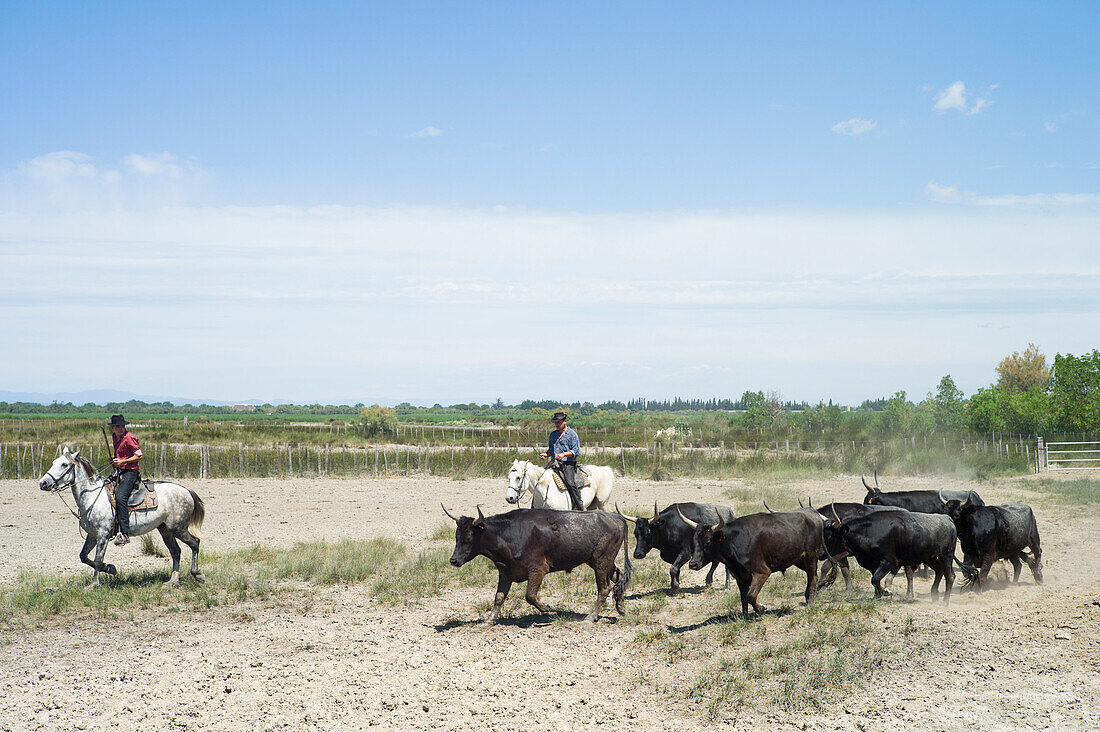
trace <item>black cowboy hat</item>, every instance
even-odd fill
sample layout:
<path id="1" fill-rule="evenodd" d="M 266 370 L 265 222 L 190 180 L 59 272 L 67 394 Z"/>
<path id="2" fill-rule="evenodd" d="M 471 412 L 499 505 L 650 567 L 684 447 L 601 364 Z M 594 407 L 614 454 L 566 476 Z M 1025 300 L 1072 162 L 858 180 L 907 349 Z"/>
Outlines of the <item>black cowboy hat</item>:
<path id="1" fill-rule="evenodd" d="M 565 421 L 568 418 L 566 413 L 559 411 L 553 414 L 550 421 L 553 422 Z"/>
<path id="2" fill-rule="evenodd" d="M 110 427 L 111 426 L 126 426 L 128 423 L 122 415 L 118 414 L 119 415 L 112 415 L 108 423 Z"/>

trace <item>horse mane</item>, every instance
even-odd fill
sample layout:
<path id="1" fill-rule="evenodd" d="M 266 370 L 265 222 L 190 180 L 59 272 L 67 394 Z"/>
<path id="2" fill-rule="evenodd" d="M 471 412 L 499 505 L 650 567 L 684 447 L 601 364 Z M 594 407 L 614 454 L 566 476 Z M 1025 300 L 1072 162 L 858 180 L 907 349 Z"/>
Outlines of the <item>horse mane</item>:
<path id="1" fill-rule="evenodd" d="M 74 462 L 81 466 L 84 470 L 88 478 L 91 479 L 98 477 L 98 472 L 92 463 L 85 457 L 78 455 L 74 457 Z"/>

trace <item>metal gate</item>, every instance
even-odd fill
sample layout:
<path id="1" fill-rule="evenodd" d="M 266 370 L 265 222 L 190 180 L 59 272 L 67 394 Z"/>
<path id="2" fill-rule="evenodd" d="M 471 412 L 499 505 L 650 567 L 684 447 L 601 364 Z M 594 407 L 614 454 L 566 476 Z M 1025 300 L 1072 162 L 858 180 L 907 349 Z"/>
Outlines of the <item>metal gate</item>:
<path id="1" fill-rule="evenodd" d="M 1100 442 L 1052 442 L 1046 444 L 1045 457 L 1045 466 L 1047 470 L 1075 470 L 1100 469 Z"/>

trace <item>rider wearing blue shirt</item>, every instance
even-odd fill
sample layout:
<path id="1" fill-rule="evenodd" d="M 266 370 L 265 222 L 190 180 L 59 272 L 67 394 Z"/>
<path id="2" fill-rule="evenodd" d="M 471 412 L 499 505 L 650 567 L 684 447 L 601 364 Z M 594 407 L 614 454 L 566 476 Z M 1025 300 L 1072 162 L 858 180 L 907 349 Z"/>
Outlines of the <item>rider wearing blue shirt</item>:
<path id="1" fill-rule="evenodd" d="M 578 484 L 577 458 L 580 451 L 579 437 L 575 431 L 567 426 L 567 414 L 559 411 L 550 418 L 556 429 L 550 433 L 547 451 L 541 454 L 542 458 L 552 457 L 551 468 L 560 475 L 573 504 L 575 510 L 584 510 L 581 497 L 580 490 L 583 485 L 583 476 L 581 476 Z"/>

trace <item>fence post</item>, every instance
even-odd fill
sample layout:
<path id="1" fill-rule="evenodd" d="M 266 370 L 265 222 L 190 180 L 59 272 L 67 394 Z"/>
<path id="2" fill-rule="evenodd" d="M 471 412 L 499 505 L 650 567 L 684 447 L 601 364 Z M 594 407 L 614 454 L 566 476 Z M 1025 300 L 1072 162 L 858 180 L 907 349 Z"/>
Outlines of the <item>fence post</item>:
<path id="1" fill-rule="evenodd" d="M 1043 463 L 1046 463 L 1045 468 L 1049 471 L 1049 465 L 1048 458 L 1044 449 L 1044 442 L 1041 436 L 1037 437 L 1036 450 L 1036 472 L 1040 473 L 1044 466 Z"/>

